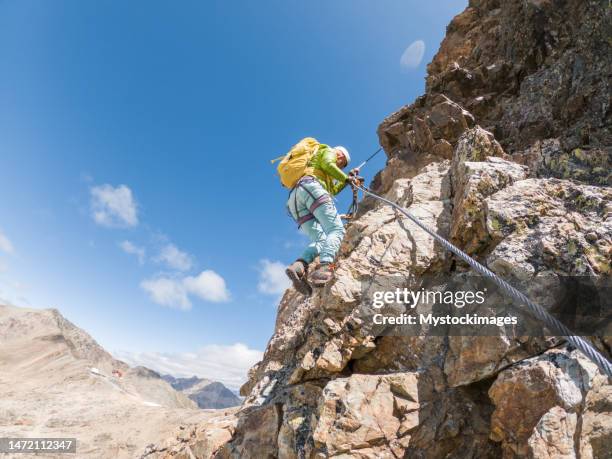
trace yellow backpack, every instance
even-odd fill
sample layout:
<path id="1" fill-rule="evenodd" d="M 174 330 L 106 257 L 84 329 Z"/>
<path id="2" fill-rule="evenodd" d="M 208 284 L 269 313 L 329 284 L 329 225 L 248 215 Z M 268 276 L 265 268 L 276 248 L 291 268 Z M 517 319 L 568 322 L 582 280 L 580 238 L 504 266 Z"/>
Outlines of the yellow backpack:
<path id="1" fill-rule="evenodd" d="M 306 137 L 296 144 L 291 149 L 284 157 L 277 158 L 271 162 L 273 163 L 280 160 L 277 169 L 282 185 L 287 188 L 292 189 L 301 177 L 312 173 L 312 168 L 308 166 L 310 160 L 316 152 L 320 144 L 317 140 L 311 137 Z"/>

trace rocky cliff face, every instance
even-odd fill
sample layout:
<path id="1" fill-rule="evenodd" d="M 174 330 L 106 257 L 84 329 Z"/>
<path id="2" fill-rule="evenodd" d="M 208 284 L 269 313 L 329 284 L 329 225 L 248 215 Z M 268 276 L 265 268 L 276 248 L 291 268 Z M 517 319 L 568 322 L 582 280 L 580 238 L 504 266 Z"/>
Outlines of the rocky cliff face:
<path id="1" fill-rule="evenodd" d="M 374 285 L 386 289 L 417 285 L 428 274 L 462 275 L 468 271 L 424 232 L 386 206 L 366 198 L 359 217 L 350 224 L 341 249 L 335 281 L 308 299 L 289 289 L 279 305 L 276 327 L 262 361 L 252 368 L 241 392 L 247 398 L 236 418 L 220 420 L 218 426 L 204 425 L 192 433 L 191 440 L 168 450 L 173 457 L 188 457 L 187 449 L 198 457 L 363 458 L 449 458 L 484 457 L 593 458 L 612 457 L 612 385 L 588 359 L 556 338 L 389 336 L 363 322 L 360 309 Z M 607 1 L 569 0 L 472 0 L 466 10 L 451 21 L 439 51 L 428 67 L 426 93 L 384 120 L 377 131 L 388 158 L 387 167 L 374 178 L 373 190 L 398 203 L 507 280 L 529 280 L 545 274 L 609 276 L 612 245 L 611 134 L 610 126 L 611 12 Z M 611 341 L 594 339 L 594 344 L 609 358 Z M 528 292 L 543 303 L 555 287 L 547 292 Z M 219 442 L 210 440 L 220 431 Z"/>

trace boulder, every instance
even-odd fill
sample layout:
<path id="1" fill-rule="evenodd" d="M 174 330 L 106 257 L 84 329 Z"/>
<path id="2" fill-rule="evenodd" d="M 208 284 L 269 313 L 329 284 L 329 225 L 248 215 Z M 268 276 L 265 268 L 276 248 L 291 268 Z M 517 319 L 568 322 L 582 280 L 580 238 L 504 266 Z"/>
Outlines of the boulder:
<path id="1" fill-rule="evenodd" d="M 543 458 L 550 457 L 579 457 L 575 439 L 578 422 L 584 419 L 592 419 L 609 411 L 610 404 L 593 407 L 595 412 L 587 415 L 584 404 L 587 399 L 602 398 L 599 394 L 603 377 L 595 365 L 577 351 L 570 351 L 564 348 L 550 350 L 539 356 L 528 359 L 501 372 L 489 390 L 489 395 L 496 407 L 491 418 L 491 439 L 501 443 L 507 457 L 520 456 Z M 591 444 L 591 431 L 581 433 L 582 443 L 581 448 L 586 450 Z M 609 426 L 603 426 L 602 430 L 596 434 L 608 439 L 610 434 Z M 610 384 L 603 383 L 608 389 Z"/>

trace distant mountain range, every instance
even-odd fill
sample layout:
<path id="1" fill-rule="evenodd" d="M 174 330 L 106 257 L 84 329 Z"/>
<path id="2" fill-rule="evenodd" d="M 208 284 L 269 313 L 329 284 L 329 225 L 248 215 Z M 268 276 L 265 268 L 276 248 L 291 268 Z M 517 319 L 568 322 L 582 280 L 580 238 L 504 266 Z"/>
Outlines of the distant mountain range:
<path id="1" fill-rule="evenodd" d="M 148 445 L 176 438 L 178 432 L 186 432 L 210 418 L 215 412 L 197 408 L 237 405 L 241 401 L 220 383 L 194 378 L 173 380 L 185 390 L 177 390 L 156 372 L 144 367 L 131 367 L 122 361 L 114 358 L 87 333 L 67 320 L 55 309 L 42 310 L 0 305 L 0 432 L 7 437 L 78 437 L 77 457 L 125 459 L 139 457 Z"/>
<path id="2" fill-rule="evenodd" d="M 228 389 L 222 383 L 194 376 L 189 378 L 177 378 L 170 375 L 162 375 L 162 379 L 166 381 L 176 390 L 181 392 L 196 403 L 201 408 L 212 408 L 216 409 L 237 406 L 241 404 L 241 399 Z"/>

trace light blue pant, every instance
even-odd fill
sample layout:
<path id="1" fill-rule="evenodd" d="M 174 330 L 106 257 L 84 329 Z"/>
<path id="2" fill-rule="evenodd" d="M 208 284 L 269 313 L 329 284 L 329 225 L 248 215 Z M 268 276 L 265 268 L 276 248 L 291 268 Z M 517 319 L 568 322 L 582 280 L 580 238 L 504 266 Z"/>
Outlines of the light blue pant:
<path id="1" fill-rule="evenodd" d="M 332 198 L 328 201 L 318 206 L 313 212 L 314 218 L 303 223 L 300 228 L 311 240 L 301 256 L 307 263 L 311 263 L 318 255 L 321 262 L 326 263 L 333 262 L 340 247 L 341 242 L 345 234 L 345 230 Z M 290 213 L 295 220 L 310 213 L 309 209 L 317 198 L 329 194 L 317 179 L 300 185 L 293 189 L 289 196 L 287 204 Z"/>

